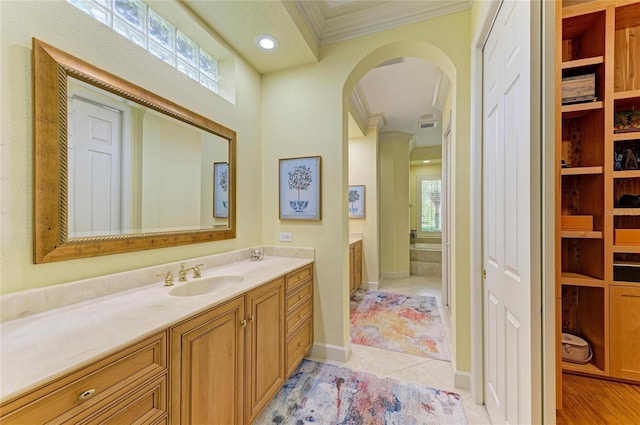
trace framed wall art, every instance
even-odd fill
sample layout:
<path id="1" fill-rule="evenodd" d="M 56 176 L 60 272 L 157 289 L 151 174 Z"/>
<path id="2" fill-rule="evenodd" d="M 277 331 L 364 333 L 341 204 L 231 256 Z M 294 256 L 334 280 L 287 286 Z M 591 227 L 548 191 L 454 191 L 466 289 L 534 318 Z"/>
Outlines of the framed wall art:
<path id="1" fill-rule="evenodd" d="M 348 187 L 349 215 L 349 219 L 356 219 L 365 218 L 365 185 L 351 185 Z"/>
<path id="2" fill-rule="evenodd" d="M 229 213 L 228 208 L 228 201 L 229 177 L 228 170 L 229 166 L 227 162 L 215 162 L 213 165 L 214 186 L 213 193 L 213 218 L 227 218 Z"/>
<path id="3" fill-rule="evenodd" d="M 283 159 L 279 159 L 279 219 L 305 220 L 321 220 L 321 156 L 313 156 L 307 157 Z"/>

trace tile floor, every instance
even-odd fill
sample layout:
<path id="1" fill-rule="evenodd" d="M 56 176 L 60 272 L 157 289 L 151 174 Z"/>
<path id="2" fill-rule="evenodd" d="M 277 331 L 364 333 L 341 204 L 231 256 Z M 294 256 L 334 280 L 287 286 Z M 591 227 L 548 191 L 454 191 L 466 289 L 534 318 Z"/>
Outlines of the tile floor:
<path id="1" fill-rule="evenodd" d="M 477 405 L 471 398 L 470 392 L 454 387 L 454 373 L 452 363 L 444 361 L 389 351 L 376 348 L 352 344 L 352 355 L 349 361 L 345 363 L 336 363 L 353 369 L 372 373 L 381 377 L 389 377 L 403 381 L 455 392 L 461 395 L 467 419 L 469 425 L 479 425 L 491 423 L 485 408 L 481 405 Z M 432 278 L 421 276 L 411 276 L 407 278 L 384 279 L 380 286 L 379 290 L 389 292 L 414 295 L 435 296 L 440 303 L 441 283 L 440 278 Z M 445 331 L 451 346 L 451 335 L 450 316 L 448 308 L 441 308 L 441 314 L 445 327 Z"/>

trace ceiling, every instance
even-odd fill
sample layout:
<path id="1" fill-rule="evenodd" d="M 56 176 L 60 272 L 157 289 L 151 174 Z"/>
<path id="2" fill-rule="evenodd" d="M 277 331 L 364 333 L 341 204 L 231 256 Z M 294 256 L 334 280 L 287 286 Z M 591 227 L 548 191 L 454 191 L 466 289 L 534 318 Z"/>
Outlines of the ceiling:
<path id="1" fill-rule="evenodd" d="M 259 72 L 264 74 L 288 68 L 318 62 L 320 55 L 320 46 L 463 10 L 470 7 L 472 0 L 232 0 L 183 0 L 184 4 L 208 25 Z M 398 131 L 416 135 L 416 146 L 429 146 L 440 143 L 441 128 L 418 131 L 416 124 L 420 116 L 426 114 L 434 114 L 441 127 L 441 113 L 438 109 L 449 86 L 448 81 L 432 63 L 416 58 L 405 58 L 402 62 L 375 68 L 365 75 L 357 87 L 355 95 L 361 107 L 369 115 L 382 115 L 385 125 L 379 130 L 383 132 Z M 275 51 L 263 51 L 256 46 L 255 39 L 260 34 L 269 34 L 275 36 L 281 45 Z"/>

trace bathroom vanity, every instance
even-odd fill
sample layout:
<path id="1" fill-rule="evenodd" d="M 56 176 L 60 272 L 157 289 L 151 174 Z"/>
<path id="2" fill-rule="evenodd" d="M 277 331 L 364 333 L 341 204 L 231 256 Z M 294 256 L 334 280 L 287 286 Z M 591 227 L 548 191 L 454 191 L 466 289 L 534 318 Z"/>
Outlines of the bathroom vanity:
<path id="1" fill-rule="evenodd" d="M 249 261 L 244 250 L 192 260 L 188 263 L 204 263 L 201 277 L 167 287 L 156 275 L 167 270 L 179 270 L 176 263 L 63 285 L 68 288 L 48 288 L 0 297 L 1 306 L 13 306 L 3 313 L 1 359 L 2 374 L 0 424 L 33 423 L 249 424 L 254 420 L 311 348 L 313 341 L 313 250 L 265 247 L 264 261 Z M 62 291 L 72 298 L 75 290 L 85 293 L 85 300 L 38 312 L 28 311 L 29 306 L 47 304 L 46 299 L 59 299 Z M 139 281 L 153 280 L 132 289 L 104 294 L 110 280 L 116 288 L 118 280 Z M 91 299 L 90 292 L 101 294 Z"/>

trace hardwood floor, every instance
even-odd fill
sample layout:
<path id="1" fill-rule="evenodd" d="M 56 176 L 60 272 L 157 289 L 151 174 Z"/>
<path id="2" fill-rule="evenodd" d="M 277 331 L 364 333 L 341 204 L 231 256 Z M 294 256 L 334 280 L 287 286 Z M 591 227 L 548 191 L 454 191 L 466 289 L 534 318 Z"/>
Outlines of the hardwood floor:
<path id="1" fill-rule="evenodd" d="M 584 425 L 595 424 L 602 425 L 606 424 L 619 425 L 636 424 L 640 423 L 640 386 L 584 377 L 564 373 L 563 378 L 563 409 L 557 411 L 557 425 Z"/>

